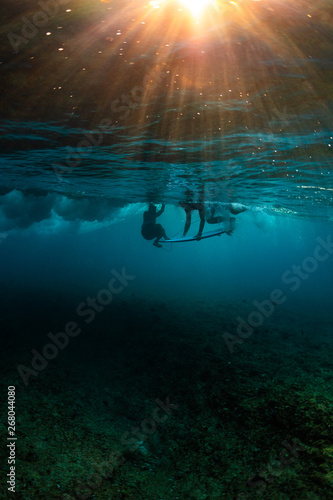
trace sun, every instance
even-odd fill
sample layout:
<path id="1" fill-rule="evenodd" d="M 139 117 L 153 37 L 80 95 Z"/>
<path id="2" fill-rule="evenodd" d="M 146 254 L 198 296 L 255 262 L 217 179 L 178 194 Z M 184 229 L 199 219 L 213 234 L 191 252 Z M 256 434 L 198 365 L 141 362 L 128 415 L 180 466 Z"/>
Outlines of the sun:
<path id="1" fill-rule="evenodd" d="M 182 8 L 187 9 L 190 11 L 193 17 L 198 18 L 205 8 L 216 3 L 216 0 L 178 0 L 178 5 L 179 3 L 182 11 Z M 159 9 L 163 4 L 167 4 L 169 0 L 151 0 L 150 5 L 155 9 Z M 104 1 L 109 1 L 107 0 L 101 0 Z"/>
<path id="2" fill-rule="evenodd" d="M 180 4 L 184 7 L 189 9 L 194 17 L 198 17 L 202 12 L 205 8 L 214 3 L 214 0 L 179 0 Z"/>

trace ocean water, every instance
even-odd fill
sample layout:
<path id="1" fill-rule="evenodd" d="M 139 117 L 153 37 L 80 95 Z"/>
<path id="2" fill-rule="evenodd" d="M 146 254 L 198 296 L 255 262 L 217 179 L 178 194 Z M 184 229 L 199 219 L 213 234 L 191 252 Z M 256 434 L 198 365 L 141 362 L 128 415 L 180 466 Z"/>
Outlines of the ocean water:
<path id="1" fill-rule="evenodd" d="M 114 499 L 177 500 L 332 498 L 332 398 L 333 252 L 332 7 L 328 1 L 212 2 L 201 11 L 202 2 L 141 2 L 55 1 L 36 4 L 27 0 L 14 5 L 6 1 L 1 5 L 3 23 L 0 55 L 1 107 L 0 165 L 1 391 L 4 411 L 1 456 L 0 498 L 41 499 Z M 149 239 L 142 237 L 142 226 L 150 205 L 159 213 Z M 187 221 L 192 241 L 153 243 L 161 226 L 169 239 L 182 239 Z M 225 233 L 207 239 L 198 237 L 201 216 L 206 219 L 201 235 L 220 228 Z M 7 415 L 7 389 L 15 400 L 15 421 Z"/>

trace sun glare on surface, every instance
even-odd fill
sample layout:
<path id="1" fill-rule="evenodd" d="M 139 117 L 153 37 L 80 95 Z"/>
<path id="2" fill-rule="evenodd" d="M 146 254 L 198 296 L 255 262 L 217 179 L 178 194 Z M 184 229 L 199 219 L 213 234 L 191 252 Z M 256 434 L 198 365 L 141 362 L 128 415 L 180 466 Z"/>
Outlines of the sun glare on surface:
<path id="1" fill-rule="evenodd" d="M 180 0 L 180 4 L 184 7 L 189 9 L 191 11 L 192 15 L 196 17 L 200 15 L 205 8 L 210 5 L 213 4 L 213 0 Z"/>
<path id="2" fill-rule="evenodd" d="M 177 0 L 181 8 L 178 10 L 187 9 L 191 12 L 193 17 L 197 18 L 203 12 L 206 7 L 215 3 L 215 0 Z M 152 0 L 150 3 L 151 6 L 156 9 L 160 8 L 162 3 L 167 3 L 167 0 Z"/>

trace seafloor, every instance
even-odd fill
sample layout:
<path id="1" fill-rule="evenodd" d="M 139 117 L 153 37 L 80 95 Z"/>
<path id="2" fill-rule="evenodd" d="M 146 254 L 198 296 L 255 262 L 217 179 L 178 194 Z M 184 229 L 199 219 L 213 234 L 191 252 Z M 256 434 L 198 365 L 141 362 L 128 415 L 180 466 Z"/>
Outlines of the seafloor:
<path id="1" fill-rule="evenodd" d="M 230 354 L 223 339 L 223 332 L 235 330 L 235 317 L 249 311 L 246 299 L 238 304 L 207 300 L 162 300 L 152 297 L 123 296 L 113 302 L 63 350 L 38 376 L 32 376 L 27 387 L 17 377 L 15 366 L 19 363 L 29 366 L 32 348 L 39 350 L 48 341 L 46 333 L 59 331 L 66 322 L 75 318 L 76 299 L 43 291 L 15 293 L 6 290 L 1 326 L 6 345 L 1 351 L 2 380 L 1 394 L 6 394 L 8 385 L 17 385 L 17 498 L 26 500 L 72 498 L 155 500 L 286 499 L 332 499 L 333 434 L 332 429 L 332 347 L 328 323 L 305 313 L 297 318 L 293 311 L 278 312 Z M 2 472 L 7 471 L 5 447 L 1 447 Z M 0 487 L 6 497 L 6 480 L 3 472 Z"/>

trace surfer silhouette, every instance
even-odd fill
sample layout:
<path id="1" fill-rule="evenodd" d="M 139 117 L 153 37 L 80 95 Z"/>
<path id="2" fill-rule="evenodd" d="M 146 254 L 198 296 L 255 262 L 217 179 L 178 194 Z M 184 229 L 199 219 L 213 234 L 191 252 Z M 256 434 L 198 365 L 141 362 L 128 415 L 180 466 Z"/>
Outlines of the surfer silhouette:
<path id="1" fill-rule="evenodd" d="M 205 223 L 205 208 L 203 200 L 204 200 L 204 189 L 202 185 L 199 194 L 199 198 L 198 202 L 193 202 L 193 192 L 189 189 L 186 190 L 186 201 L 182 202 L 179 202 L 179 206 L 180 206 L 185 210 L 186 218 L 183 235 L 185 237 L 191 225 L 192 215 L 192 211 L 198 210 L 199 215 L 200 219 L 199 231 L 195 237 L 195 239 L 200 240 Z"/>
<path id="2" fill-rule="evenodd" d="M 196 239 L 200 240 L 204 226 L 205 222 L 205 208 L 203 203 L 186 203 L 180 202 L 179 205 L 183 208 L 184 208 L 186 214 L 186 218 L 184 230 L 183 235 L 184 236 L 186 235 L 191 225 L 191 217 L 192 213 L 194 210 L 198 210 L 199 214 L 200 220 L 199 230 L 196 236 Z"/>
<path id="3" fill-rule="evenodd" d="M 163 246 L 159 242 L 160 239 L 163 238 L 167 240 L 168 238 L 164 229 L 161 224 L 156 224 L 156 219 L 164 212 L 165 206 L 163 203 L 161 208 L 158 212 L 154 204 L 150 203 L 148 210 L 144 212 L 143 217 L 143 223 L 141 229 L 141 233 L 144 239 L 149 240 L 155 239 L 153 245 L 160 248 Z"/>
<path id="4" fill-rule="evenodd" d="M 198 210 L 200 219 L 199 231 L 195 237 L 198 241 L 201 239 L 204 226 L 206 221 L 209 224 L 219 224 L 223 222 L 229 224 L 229 228 L 224 231 L 227 235 L 231 236 L 235 228 L 236 221 L 235 217 L 230 217 L 230 214 L 236 215 L 248 209 L 245 206 L 237 203 L 230 203 L 226 204 L 217 202 L 203 202 L 196 203 L 182 202 L 178 204 L 185 209 L 186 218 L 183 236 L 187 234 L 191 224 L 191 215 L 194 210 Z"/>

